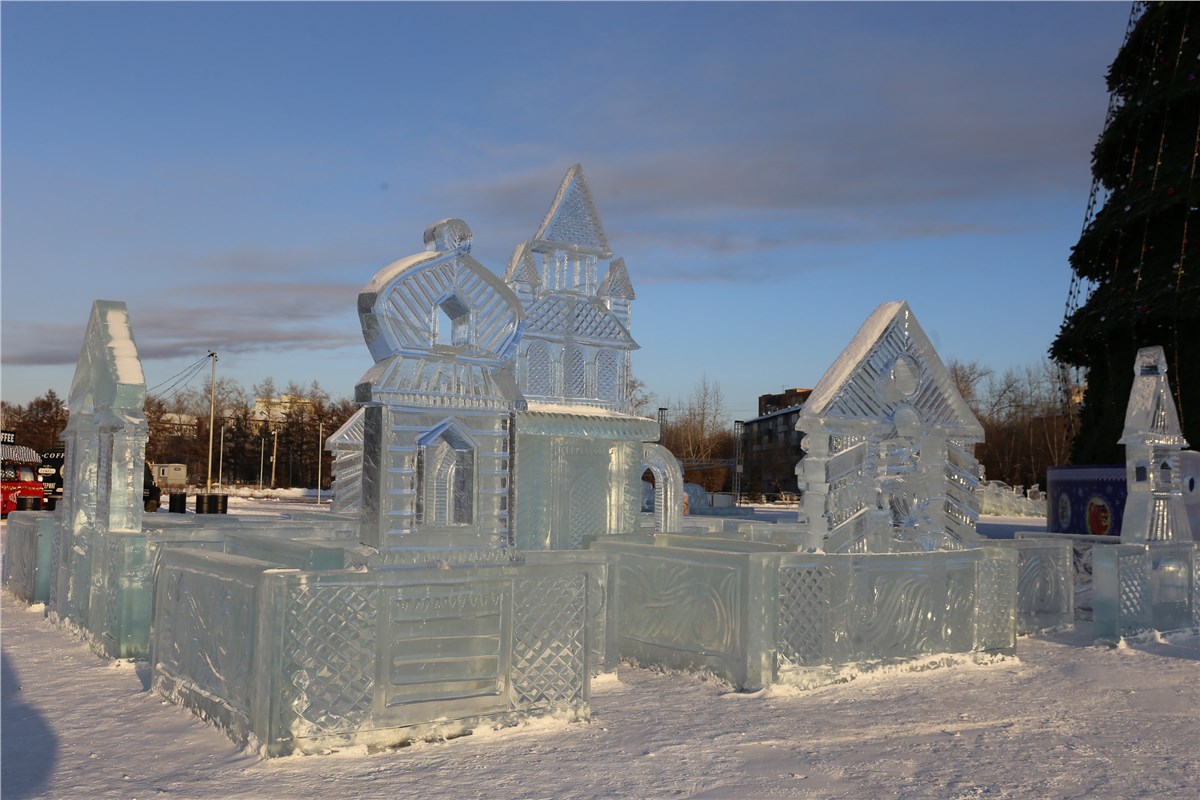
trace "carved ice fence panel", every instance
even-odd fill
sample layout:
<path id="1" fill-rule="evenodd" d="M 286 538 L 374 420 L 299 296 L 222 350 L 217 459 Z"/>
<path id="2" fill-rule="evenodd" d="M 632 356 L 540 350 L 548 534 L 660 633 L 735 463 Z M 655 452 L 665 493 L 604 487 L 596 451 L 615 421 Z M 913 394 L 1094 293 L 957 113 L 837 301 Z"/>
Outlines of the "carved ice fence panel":
<path id="1" fill-rule="evenodd" d="M 1073 548 L 1070 542 L 1055 538 L 1031 538 L 991 541 L 991 546 L 1016 550 L 1018 554 L 1017 609 L 1017 634 L 1026 634 L 1074 624 L 1075 576 Z"/>
<path id="2" fill-rule="evenodd" d="M 590 670 L 587 626 L 597 565 L 578 564 L 361 572 L 307 572 L 245 557 L 174 550 L 163 553 L 158 574 L 153 663 L 155 688 L 221 726 L 237 742 L 253 741 L 266 755 L 320 751 L 336 744 L 391 743 L 467 728 L 478 720 L 552 709 L 570 716 L 586 714 Z"/>

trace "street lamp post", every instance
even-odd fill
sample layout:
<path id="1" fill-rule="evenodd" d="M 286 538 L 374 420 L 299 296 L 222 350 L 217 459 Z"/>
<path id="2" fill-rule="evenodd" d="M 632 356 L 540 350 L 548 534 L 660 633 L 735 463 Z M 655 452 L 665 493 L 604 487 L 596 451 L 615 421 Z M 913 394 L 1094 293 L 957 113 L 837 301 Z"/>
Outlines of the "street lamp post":
<path id="1" fill-rule="evenodd" d="M 215 371 L 217 359 L 217 354 L 211 350 L 208 355 L 212 360 L 212 370 L 210 400 L 210 417 L 208 458 L 206 488 L 206 493 L 211 493 L 212 488 L 211 477 L 212 454 L 214 434 L 215 414 Z"/>
<path id="2" fill-rule="evenodd" d="M 272 479 L 272 489 L 276 489 L 276 470 L 277 456 L 278 434 L 278 430 L 277 428 L 272 431 L 274 438 L 273 444 L 272 467 L 271 477 Z"/>
<path id="3" fill-rule="evenodd" d="M 323 452 L 322 446 L 323 432 L 323 422 L 319 422 L 318 447 L 317 460 L 318 464 L 317 475 L 317 504 L 320 505 L 321 499 L 321 472 Z"/>
<path id="4" fill-rule="evenodd" d="M 223 454 L 224 442 L 227 422 L 223 421 L 222 430 L 222 434 L 220 442 L 219 468 L 218 485 L 223 487 Z"/>

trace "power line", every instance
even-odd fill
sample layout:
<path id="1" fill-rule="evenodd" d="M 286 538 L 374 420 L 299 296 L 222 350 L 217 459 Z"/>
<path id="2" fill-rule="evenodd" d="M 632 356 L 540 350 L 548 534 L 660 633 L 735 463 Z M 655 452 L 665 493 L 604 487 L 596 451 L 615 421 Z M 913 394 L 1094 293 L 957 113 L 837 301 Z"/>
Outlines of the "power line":
<path id="1" fill-rule="evenodd" d="M 210 356 L 206 355 L 187 367 L 179 373 L 170 377 L 146 392 L 149 394 L 169 383 L 167 388 L 160 393 L 164 395 L 175 395 L 189 384 L 203 369 L 206 365 Z"/>

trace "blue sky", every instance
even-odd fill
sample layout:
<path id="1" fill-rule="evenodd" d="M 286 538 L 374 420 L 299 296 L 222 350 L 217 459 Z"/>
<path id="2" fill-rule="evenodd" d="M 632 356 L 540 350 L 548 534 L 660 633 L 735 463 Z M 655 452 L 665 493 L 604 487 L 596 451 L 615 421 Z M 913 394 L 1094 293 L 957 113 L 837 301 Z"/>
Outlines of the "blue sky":
<path id="1" fill-rule="evenodd" d="M 220 378 L 320 384 L 335 397 L 348 396 L 371 362 L 354 309 L 358 292 L 380 268 L 420 249 L 429 223 L 454 215 L 471 225 L 476 258 L 501 273 L 516 243 L 532 237 L 568 167 L 582 163 L 615 256 L 624 256 L 639 297 L 633 307 L 634 369 L 662 403 L 688 395 L 702 375 L 721 386 L 730 418 L 752 418 L 759 394 L 815 384 L 875 306 L 905 298 L 945 360 L 977 361 L 998 371 L 1040 361 L 1061 322 L 1071 275 L 1066 259 L 1080 232 L 1090 185 L 1090 151 L 1102 128 L 1107 100 L 1103 76 L 1121 44 L 1130 9 L 1127 3 L 567 3 L 2 3 L 2 189 L 0 394 L 21 404 L 51 389 L 66 396 L 93 299 L 125 300 L 151 387 L 215 349 Z"/>

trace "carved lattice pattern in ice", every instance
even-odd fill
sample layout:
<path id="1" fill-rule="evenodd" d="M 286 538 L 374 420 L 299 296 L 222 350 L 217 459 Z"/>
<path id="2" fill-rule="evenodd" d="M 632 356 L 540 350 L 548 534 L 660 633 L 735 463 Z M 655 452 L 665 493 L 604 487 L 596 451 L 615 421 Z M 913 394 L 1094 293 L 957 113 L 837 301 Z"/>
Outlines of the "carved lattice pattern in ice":
<path id="1" fill-rule="evenodd" d="M 518 580 L 515 585 L 512 660 L 512 683 L 519 705 L 548 705 L 581 703 L 586 667 L 586 575 Z"/>
<path id="2" fill-rule="evenodd" d="M 583 541 L 586 536 L 605 532 L 606 520 L 605 511 L 609 490 L 605 475 L 597 470 L 593 469 L 577 476 L 570 489 L 568 514 L 569 528 L 566 548 L 571 549 L 583 549 Z"/>
<path id="3" fill-rule="evenodd" d="M 325 585 L 294 587 L 289 598 L 284 648 L 287 660 L 286 674 L 290 674 L 294 693 L 290 706 L 298 720 L 310 727 L 310 734 L 355 731 L 370 720 L 374 696 L 378 591 L 376 587 Z"/>
<path id="4" fill-rule="evenodd" d="M 619 372 L 616 358 L 611 352 L 601 352 L 596 359 L 597 381 L 599 398 L 606 400 L 617 400 L 619 389 L 618 376 Z"/>
<path id="5" fill-rule="evenodd" d="M 1015 586 L 1014 582 L 1016 566 L 1012 561 L 990 558 L 982 558 L 976 564 L 976 594 L 974 612 L 975 640 L 973 649 L 984 650 L 1001 648 L 1011 644 L 1014 633 L 1012 613 L 1002 610 L 1007 607 L 1002 598 L 1010 596 Z"/>
<path id="6" fill-rule="evenodd" d="M 573 347 L 566 350 L 565 369 L 567 386 L 565 394 L 570 397 L 580 398 L 588 396 L 587 387 L 587 371 L 586 358 L 580 348 Z"/>
<path id="7" fill-rule="evenodd" d="M 1149 589 L 1149 577 L 1147 573 L 1146 557 L 1143 552 L 1119 554 L 1119 620 L 1140 620 L 1148 617 Z"/>
<path id="8" fill-rule="evenodd" d="M 781 568 L 779 576 L 778 650 L 781 666 L 813 666 L 821 663 L 823 655 L 822 632 L 825 627 L 825 576 L 823 570 L 816 568 Z"/>
<path id="9" fill-rule="evenodd" d="M 528 384 L 527 389 L 530 394 L 540 396 L 549 396 L 553 394 L 553 385 L 550 356 L 548 348 L 543 342 L 533 342 L 527 351 L 528 367 Z"/>

